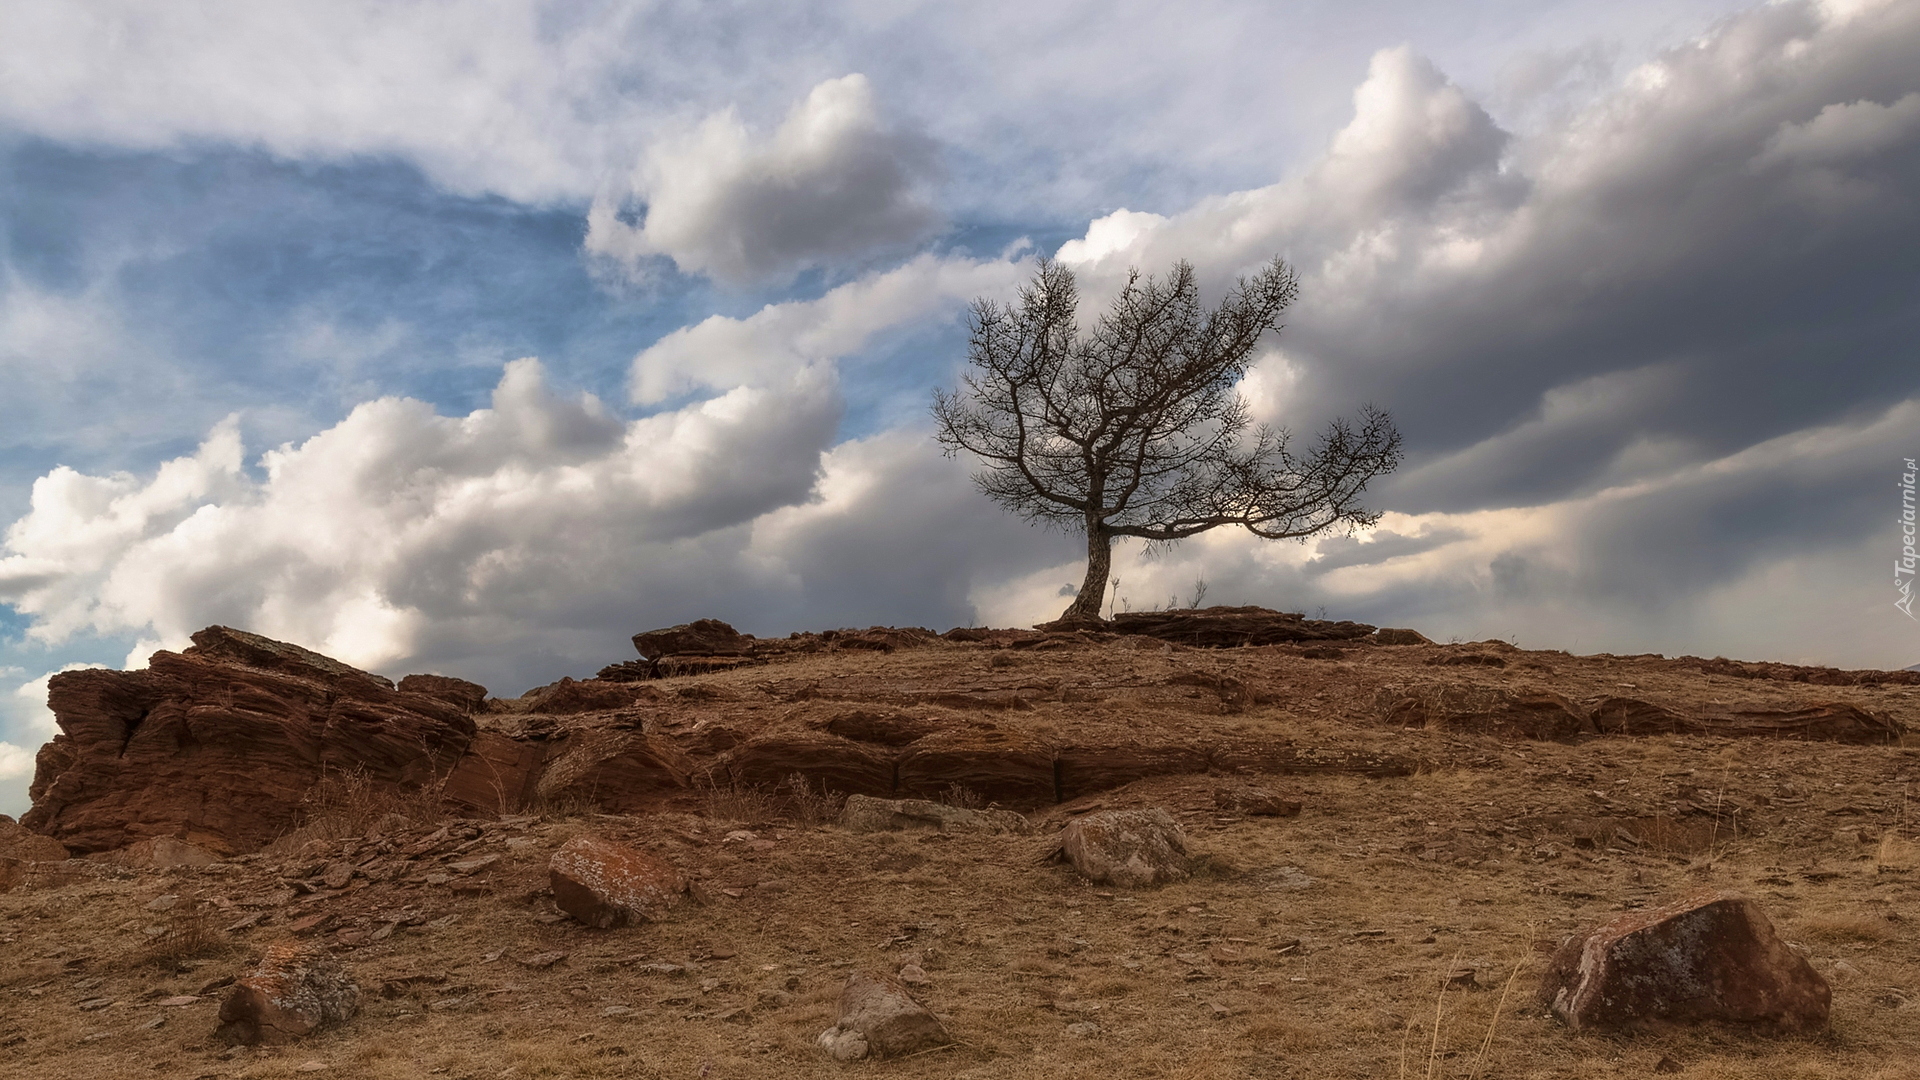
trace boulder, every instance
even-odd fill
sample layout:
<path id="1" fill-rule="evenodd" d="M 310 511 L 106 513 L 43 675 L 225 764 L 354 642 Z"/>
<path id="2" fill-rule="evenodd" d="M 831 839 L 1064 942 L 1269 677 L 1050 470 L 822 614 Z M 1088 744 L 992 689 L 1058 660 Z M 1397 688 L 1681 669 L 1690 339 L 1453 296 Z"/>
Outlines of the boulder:
<path id="1" fill-rule="evenodd" d="M 70 856 L 65 846 L 53 839 L 28 830 L 6 815 L 0 815 L 0 858 L 8 858 L 25 862 L 64 861 Z"/>
<path id="2" fill-rule="evenodd" d="M 690 623 L 635 634 L 632 639 L 636 649 L 647 661 L 678 654 L 716 656 L 745 654 L 749 651 L 750 639 L 736 631 L 731 625 L 716 619 L 701 619 Z"/>
<path id="3" fill-rule="evenodd" d="M 343 968 L 320 948 L 296 943 L 283 943 L 270 946 L 254 971 L 236 980 L 221 1004 L 217 1034 L 228 1041 L 246 1044 L 291 1042 L 325 1027 L 349 1020 L 359 1011 L 360 989 Z"/>
<path id="4" fill-rule="evenodd" d="M 678 903 L 688 887 L 687 879 L 669 862 L 651 853 L 603 839 L 582 837 L 567 842 L 550 860 L 549 875 L 556 906 L 585 925 L 605 929 L 652 918 Z"/>
<path id="5" fill-rule="evenodd" d="M 1149 612 L 1122 612 L 1098 629 L 1148 636 L 1190 646 L 1216 648 L 1279 644 L 1302 641 L 1352 640 L 1364 637 L 1376 631 L 1372 625 L 1342 621 L 1308 620 L 1300 613 L 1285 613 L 1252 606 L 1235 607 L 1217 606 L 1208 608 Z"/>
<path id="6" fill-rule="evenodd" d="M 1060 833 L 1061 852 L 1079 873 L 1095 882 L 1137 888 L 1184 880 L 1190 875 L 1185 833 L 1163 808 L 1101 811 L 1074 819 Z"/>
<path id="7" fill-rule="evenodd" d="M 1378 628 L 1371 638 L 1376 644 L 1388 646 L 1431 645 L 1432 641 L 1417 631 L 1404 628 Z"/>
<path id="8" fill-rule="evenodd" d="M 912 998 L 901 982 L 884 975 L 857 970 L 849 977 L 840 997 L 837 1023 L 819 1036 L 818 1043 L 838 1060 L 853 1060 L 870 1055 L 877 1058 L 895 1057 L 941 1046 L 953 1041 L 939 1020 Z"/>
<path id="9" fill-rule="evenodd" d="M 853 795 L 848 797 L 840 819 L 841 826 L 855 832 L 895 831 L 920 828 L 935 829 L 942 832 L 964 832 L 1025 834 L 1031 830 L 1031 824 L 1024 816 L 1010 811 L 965 809 L 925 800 L 906 799 L 892 800 Z"/>
<path id="10" fill-rule="evenodd" d="M 1625 1028 L 1660 1022 L 1691 1023 L 1717 1021 L 1789 1032 L 1815 1031 L 1828 1025 L 1831 992 L 1825 980 L 1780 938 L 1757 903 L 1725 892 L 1711 892 L 1620 917 L 1567 940 L 1553 956 L 1539 990 L 1542 1003 L 1575 1030 Z"/>
<path id="11" fill-rule="evenodd" d="M 476 733 L 468 710 L 432 695 L 396 689 L 385 679 L 301 648 L 217 625 L 193 634 L 194 645 L 180 653 L 157 651 L 144 671 L 92 669 L 58 673 L 49 682 L 49 704 L 62 731 L 41 750 L 30 792 L 34 805 L 21 823 L 81 853 L 112 850 L 149 837 L 172 836 L 219 855 L 257 849 L 300 824 L 301 798 L 327 771 L 358 770 L 377 788 L 397 790 L 425 784 L 454 766 Z"/>

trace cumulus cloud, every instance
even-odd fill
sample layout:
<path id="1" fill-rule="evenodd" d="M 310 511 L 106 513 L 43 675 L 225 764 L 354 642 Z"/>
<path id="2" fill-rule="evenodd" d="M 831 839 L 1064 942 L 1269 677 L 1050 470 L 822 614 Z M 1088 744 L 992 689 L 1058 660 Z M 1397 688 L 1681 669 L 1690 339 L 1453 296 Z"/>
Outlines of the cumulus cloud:
<path id="1" fill-rule="evenodd" d="M 1630 72 L 1615 90 L 1553 128 L 1524 137 L 1507 134 L 1455 84 L 1405 48 L 1380 52 L 1354 97 L 1354 116 L 1320 159 L 1272 186 L 1205 199 L 1180 214 L 1114 213 L 1059 250 L 1097 297 L 1133 265 L 1153 272 L 1187 257 L 1213 290 L 1280 253 L 1302 271 L 1302 301 L 1248 389 L 1263 416 L 1309 428 L 1368 399 L 1393 410 L 1410 440 L 1410 465 L 1375 492 L 1395 541 L 1336 538 L 1300 549 L 1214 537 L 1173 561 L 1135 570 L 1140 595 L 1162 603 L 1203 554 L 1241 589 L 1299 607 L 1307 598 L 1389 622 L 1426 618 L 1482 635 L 1529 628 L 1553 642 L 1719 650 L 1900 666 L 1920 647 L 1896 620 L 1877 548 L 1890 468 L 1906 455 L 1920 384 L 1911 363 L 1912 246 L 1920 232 L 1920 7 L 1783 3 L 1750 11 Z M 1037 609 L 1052 580 L 1041 574 L 1020 594 Z"/>
<path id="2" fill-rule="evenodd" d="M 446 418 L 419 401 L 391 397 L 363 404 L 333 429 L 265 453 L 254 476 L 231 424 L 217 429 L 194 455 L 165 463 L 153 477 L 92 477 L 61 468 L 35 485 L 31 512 L 9 528 L 0 569 L 0 597 L 34 620 L 30 636 L 51 644 L 79 632 L 147 635 L 172 648 L 202 624 L 225 622 L 292 639 L 360 664 L 374 665 L 514 635 L 519 621 L 535 628 L 584 619 L 611 603 L 646 604 L 650 583 L 671 592 L 678 562 L 716 558 L 699 549 L 766 511 L 808 498 L 840 407 L 831 372 L 803 372 L 778 389 L 738 389 L 685 409 L 623 423 L 592 398 L 560 399 L 548 389 L 537 361 L 509 364 L 487 410 Z"/>
<path id="3" fill-rule="evenodd" d="M 861 351 L 877 334 L 894 327 L 950 315 L 971 297 L 1007 294 L 1031 271 L 1031 263 L 1001 259 L 983 260 L 922 254 L 900 267 L 835 287 L 817 299 L 771 304 L 745 319 L 717 315 L 669 334 L 633 360 L 629 389 L 635 402 L 651 405 L 690 392 L 744 385 L 765 386 Z"/>
<path id="4" fill-rule="evenodd" d="M 691 132 L 654 145 L 631 178 L 629 191 L 597 198 L 589 214 L 585 250 L 637 268 L 646 258 L 670 257 L 682 272 L 704 274 L 733 285 L 786 276 L 804 268 L 900 247 L 926 236 L 940 221 L 929 188 L 934 166 L 931 143 L 921 137 L 885 126 L 865 76 L 854 74 L 817 84 L 766 139 L 756 139 L 732 108 L 711 116 Z M 629 199 L 645 204 L 637 225 L 621 216 Z"/>

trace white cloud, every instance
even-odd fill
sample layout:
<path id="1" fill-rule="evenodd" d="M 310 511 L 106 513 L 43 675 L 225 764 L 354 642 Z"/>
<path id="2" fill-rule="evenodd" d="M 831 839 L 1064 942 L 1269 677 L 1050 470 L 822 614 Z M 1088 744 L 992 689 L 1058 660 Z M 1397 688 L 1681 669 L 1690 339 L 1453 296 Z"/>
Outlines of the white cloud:
<path id="1" fill-rule="evenodd" d="M 80 631 L 146 635 L 171 648 L 200 626 L 223 621 L 300 642 L 358 664 L 382 665 L 445 645 L 449 635 L 512 637 L 517 620 L 537 625 L 610 602 L 612 589 L 643 597 L 649 582 L 671 588 L 680 545 L 742 525 L 772 508 L 808 498 L 840 410 L 831 372 L 807 371 L 775 389 L 738 389 L 685 409 L 623 424 L 589 396 L 569 401 L 551 395 L 535 360 L 509 364 L 489 408 L 461 417 L 440 417 L 421 402 L 392 398 L 365 403 L 334 428 L 264 455 L 260 480 L 242 470 L 242 449 L 231 425 L 217 430 L 194 456 L 167 462 L 152 478 L 92 477 L 62 468 L 37 483 L 31 511 L 8 531 L 0 571 L 0 596 L 35 621 L 29 635 L 53 643 Z"/>
<path id="2" fill-rule="evenodd" d="M 932 147 L 924 138 L 889 129 L 882 121 L 866 77 L 854 73 L 817 84 L 767 139 L 757 141 L 732 108 L 711 116 L 690 133 L 665 139 L 651 148 L 631 178 L 628 191 L 597 198 L 590 212 L 585 250 L 638 268 L 645 258 L 669 256 L 682 272 L 704 274 L 735 285 L 786 276 L 802 269 L 900 247 L 927 235 L 940 220 L 931 199 Z M 620 217 L 629 198 L 645 204 L 640 224 L 629 224 Z"/>
<path id="3" fill-rule="evenodd" d="M 1031 270 L 1030 263 L 1005 260 L 980 260 L 924 254 L 895 269 L 840 285 L 817 299 L 773 304 L 744 319 L 716 315 L 671 333 L 638 355 L 632 365 L 630 388 L 634 402 L 653 404 L 690 392 L 744 385 L 765 386 L 792 378 L 796 373 L 858 353 L 878 333 L 893 327 L 950 315 L 971 297 L 1009 293 Z"/>
<path id="4" fill-rule="evenodd" d="M 0 782 L 16 782 L 32 777 L 35 765 L 35 756 L 33 751 L 7 742 L 0 742 Z"/>

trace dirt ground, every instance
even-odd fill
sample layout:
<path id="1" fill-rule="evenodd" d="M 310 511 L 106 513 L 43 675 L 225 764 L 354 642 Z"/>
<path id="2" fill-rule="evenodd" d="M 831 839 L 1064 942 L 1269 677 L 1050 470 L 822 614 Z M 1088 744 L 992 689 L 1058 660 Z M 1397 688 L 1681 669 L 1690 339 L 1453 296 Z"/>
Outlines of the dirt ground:
<path id="1" fill-rule="evenodd" d="M 853 834 L 769 793 L 716 788 L 647 814 L 610 816 L 572 799 L 497 820 L 390 821 L 356 837 L 301 839 L 200 869 L 139 870 L 100 864 L 0 896 L 0 1075 L 58 1080 L 118 1077 L 902 1077 L 1487 1077 L 1906 1078 L 1920 1075 L 1920 813 L 1909 803 L 1920 775 L 1920 738 L 1879 746 L 1702 736 L 1590 737 L 1567 743 L 1387 726 L 1387 706 L 1413 692 L 1556 693 L 1576 703 L 1623 695 L 1691 712 L 1847 703 L 1920 729 L 1920 687 L 1830 686 L 1718 676 L 1659 658 L 1576 657 L 1497 645 L 1202 651 L 1127 639 L 1027 651 L 976 645 L 813 655 L 789 663 L 652 683 L 661 699 L 565 723 L 642 723 L 663 730 L 812 723 L 825 701 L 917 706 L 1059 740 L 1101 728 L 1158 740 L 1221 735 L 1321 749 L 1400 754 L 1422 763 L 1411 775 L 1169 775 L 1031 810 L 1034 835 Z M 1834 988 L 1831 1031 L 1787 1039 L 1716 1027 L 1610 1035 L 1570 1034 L 1534 998 L 1546 952 L 1568 934 L 1628 910 L 1708 887 L 1754 896 Z M 233 1048 L 213 1038 L 222 980 L 287 935 L 326 944 L 363 987 L 363 1009 L 352 1022 L 289 1047 Z M 600 932 L 559 917 L 546 891 L 546 861 L 571 836 L 624 839 L 666 855 L 702 887 L 660 922 Z M 1147 804 L 1168 808 L 1203 857 L 1193 881 L 1140 892 L 1090 885 L 1045 856 L 1052 831 L 1076 811 Z M 813 1045 L 851 967 L 893 972 L 911 960 L 929 975 L 917 992 L 958 1040 L 952 1047 L 902 1060 L 835 1064 Z M 1303 802 L 1297 818 L 1248 818 L 1215 809 L 1215 789 L 1249 782 Z M 531 720 L 511 701 L 490 721 L 511 730 Z M 341 862 L 359 868 L 343 888 L 323 880 Z"/>

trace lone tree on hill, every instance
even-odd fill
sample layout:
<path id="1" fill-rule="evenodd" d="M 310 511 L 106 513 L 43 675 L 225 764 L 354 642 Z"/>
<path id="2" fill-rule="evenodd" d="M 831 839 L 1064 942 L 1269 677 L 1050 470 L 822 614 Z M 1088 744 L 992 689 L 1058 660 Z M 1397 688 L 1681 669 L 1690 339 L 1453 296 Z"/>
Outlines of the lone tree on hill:
<path id="1" fill-rule="evenodd" d="M 1336 419 L 1309 455 L 1295 456 L 1286 430 L 1252 425 L 1238 388 L 1256 348 L 1298 293 L 1296 276 L 1277 258 L 1256 277 L 1241 279 L 1216 311 L 1201 309 L 1192 266 L 1181 261 L 1163 282 L 1134 271 L 1112 306 L 1083 337 L 1076 322 L 1077 288 L 1071 271 L 1045 259 L 1015 306 L 975 300 L 969 318 L 968 370 L 956 392 L 936 391 L 933 406 L 938 440 L 950 456 L 966 450 L 984 463 L 973 479 L 990 499 L 1034 521 L 1085 532 L 1088 555 L 1085 582 L 1062 619 L 1099 619 L 1115 537 L 1132 537 L 1167 545 L 1220 526 L 1238 525 L 1265 539 L 1306 538 L 1342 524 L 1363 527 L 1379 519 L 1356 502 L 1370 480 L 1398 466 L 1401 441 L 1387 413 L 1367 405 L 1355 425 Z"/>

